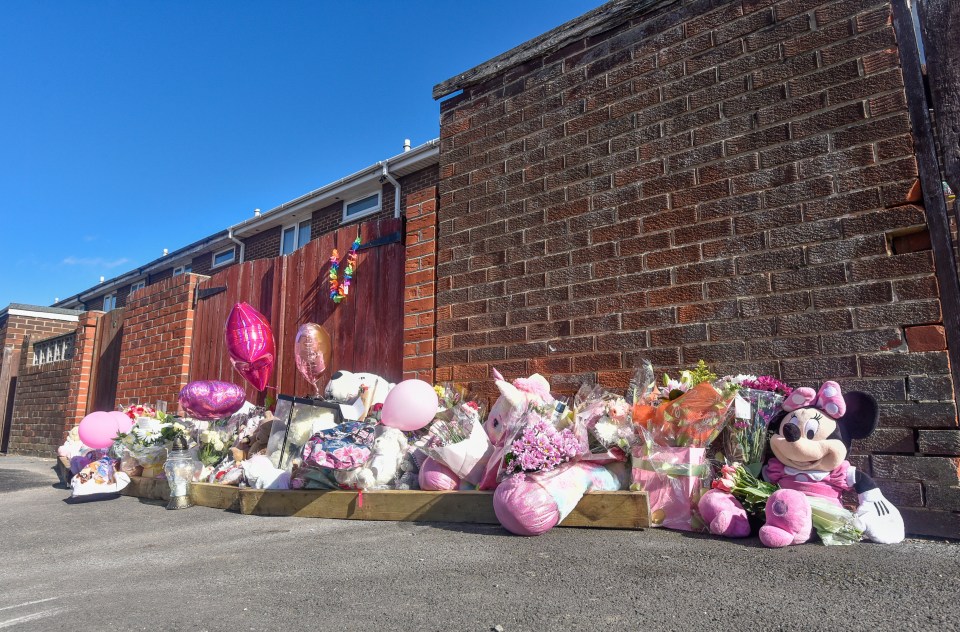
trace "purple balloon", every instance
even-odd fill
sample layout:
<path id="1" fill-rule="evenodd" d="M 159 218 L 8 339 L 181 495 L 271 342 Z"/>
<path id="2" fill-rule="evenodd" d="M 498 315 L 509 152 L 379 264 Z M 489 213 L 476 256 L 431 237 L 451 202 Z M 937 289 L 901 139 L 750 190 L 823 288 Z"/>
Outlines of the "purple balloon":
<path id="1" fill-rule="evenodd" d="M 210 421 L 231 415 L 242 407 L 245 401 L 245 391 L 231 382 L 212 381 L 193 381 L 184 386 L 179 395 L 179 404 L 190 417 L 200 420 Z"/>

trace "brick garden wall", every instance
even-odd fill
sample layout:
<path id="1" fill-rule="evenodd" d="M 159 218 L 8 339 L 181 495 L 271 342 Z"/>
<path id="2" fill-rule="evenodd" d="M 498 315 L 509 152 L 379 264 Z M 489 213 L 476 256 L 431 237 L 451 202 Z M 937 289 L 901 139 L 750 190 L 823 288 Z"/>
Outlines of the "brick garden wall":
<path id="1" fill-rule="evenodd" d="M 116 398 L 117 402 L 125 404 L 132 400 L 151 404 L 157 401 L 167 401 L 170 413 L 176 410 L 179 391 L 188 380 L 193 326 L 193 291 L 200 277 L 192 274 L 174 277 L 148 287 L 134 294 L 126 308 Z"/>
<path id="2" fill-rule="evenodd" d="M 702 1 L 672 5 L 508 69 L 442 104 L 437 302 L 436 378 L 473 382 L 474 388 L 490 392 L 489 372 L 494 366 L 510 377 L 542 371 L 560 391 L 570 393 L 585 379 L 620 389 L 642 358 L 669 372 L 703 358 L 719 371 L 774 374 L 797 386 L 835 377 L 845 388 L 869 391 L 882 403 L 881 430 L 855 449 L 854 463 L 875 477 L 904 513 L 911 532 L 960 536 L 958 477 L 960 442 L 924 209 L 916 203 L 916 161 L 888 1 L 781 0 Z"/>

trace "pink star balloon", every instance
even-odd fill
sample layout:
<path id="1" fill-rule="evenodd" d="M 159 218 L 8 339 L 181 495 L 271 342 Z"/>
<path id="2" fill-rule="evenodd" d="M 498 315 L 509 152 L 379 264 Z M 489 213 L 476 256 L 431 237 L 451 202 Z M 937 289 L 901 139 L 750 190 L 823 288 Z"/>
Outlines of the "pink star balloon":
<path id="1" fill-rule="evenodd" d="M 275 346 L 273 334 L 270 325 L 263 315 L 247 303 L 241 302 L 235 305 L 228 317 L 225 330 L 226 345 L 233 367 L 257 390 L 263 391 L 272 373 L 275 357 Z"/>

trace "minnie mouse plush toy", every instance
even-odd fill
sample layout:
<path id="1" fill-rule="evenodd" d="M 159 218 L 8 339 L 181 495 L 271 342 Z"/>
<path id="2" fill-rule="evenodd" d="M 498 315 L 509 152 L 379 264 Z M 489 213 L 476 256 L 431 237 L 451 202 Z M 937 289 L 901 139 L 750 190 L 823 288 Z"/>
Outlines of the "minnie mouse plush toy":
<path id="1" fill-rule="evenodd" d="M 781 487 L 767 501 L 765 512 L 766 522 L 760 529 L 759 536 L 763 544 L 769 547 L 780 547 L 808 542 L 812 531 L 811 508 L 807 498 L 815 495 L 839 506 L 842 493 L 850 489 L 857 491 L 859 502 L 856 517 L 865 539 L 879 543 L 896 543 L 904 540 L 904 524 L 900 513 L 884 496 L 872 479 L 849 464 L 846 459 L 852 440 L 868 437 L 877 425 L 879 414 L 877 402 L 867 393 L 851 392 L 844 397 L 837 382 L 827 381 L 816 391 L 805 387 L 794 390 L 770 425 L 770 449 L 773 455 L 763 467 L 764 479 Z M 714 489 L 703 496 L 700 503 L 701 514 L 709 523 L 711 534 L 742 538 L 749 534 L 745 510 L 731 494 Z"/>

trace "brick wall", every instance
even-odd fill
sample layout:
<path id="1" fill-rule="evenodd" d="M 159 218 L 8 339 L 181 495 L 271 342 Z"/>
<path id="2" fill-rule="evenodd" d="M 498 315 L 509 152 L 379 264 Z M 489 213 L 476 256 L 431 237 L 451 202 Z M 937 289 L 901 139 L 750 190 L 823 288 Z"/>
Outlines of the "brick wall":
<path id="1" fill-rule="evenodd" d="M 277 257 L 280 253 L 282 227 L 279 226 L 264 230 L 244 240 L 245 246 L 244 259 L 248 260 Z"/>
<path id="2" fill-rule="evenodd" d="M 21 342 L 16 390 L 10 429 L 8 451 L 12 453 L 52 457 L 65 439 L 67 432 L 79 423 L 86 414 L 87 400 L 97 322 L 102 312 L 81 314 L 78 324 L 58 320 L 60 332 L 53 336 L 46 334 L 25 336 Z M 76 331 L 75 350 L 72 359 L 33 366 L 33 346 L 41 341 L 72 331 Z"/>
<path id="3" fill-rule="evenodd" d="M 771 373 L 799 386 L 834 377 L 847 389 L 866 389 L 882 402 L 881 430 L 856 448 L 855 464 L 873 475 L 903 509 L 911 532 L 960 536 L 960 494 L 956 488 L 960 438 L 942 331 L 941 309 L 922 207 L 915 189 L 917 167 L 888 1 L 837 2 L 830 0 L 700 0 L 645 15 L 506 70 L 442 104 L 437 289 L 437 378 L 468 381 L 489 393 L 492 366 L 512 377 L 542 371 L 560 391 L 571 392 L 585 379 L 620 388 L 642 357 L 667 371 L 705 359 L 719 371 Z"/>
<path id="4" fill-rule="evenodd" d="M 70 380 L 74 360 L 61 361 L 38 366 L 29 365 L 32 352 L 29 341 L 23 343 L 8 446 L 8 451 L 12 453 L 51 457 L 55 455 L 56 449 L 64 441 L 66 430 L 66 420 L 70 406 Z"/>
<path id="5" fill-rule="evenodd" d="M 189 274 L 177 276 L 148 287 L 134 295 L 126 308 L 116 398 L 118 402 L 125 403 L 134 400 L 144 403 L 166 401 L 170 412 L 176 411 L 178 393 L 188 380 L 193 324 L 193 291 L 200 277 Z"/>
<path id="6" fill-rule="evenodd" d="M 436 233 L 437 190 L 434 185 L 406 194 L 406 258 L 405 269 L 403 375 L 404 379 L 418 378 L 432 383 L 434 379 L 435 323 Z"/>
<path id="7" fill-rule="evenodd" d="M 208 251 L 198 255 L 193 258 L 191 264 L 192 273 L 197 274 L 207 275 L 211 273 L 212 266 L 213 252 L 218 252 L 226 249 L 226 247 L 212 251 Z M 237 263 L 237 255 L 236 248 L 234 245 L 234 251 L 235 257 L 233 263 L 223 266 L 217 267 L 213 272 L 217 272 Z"/>

